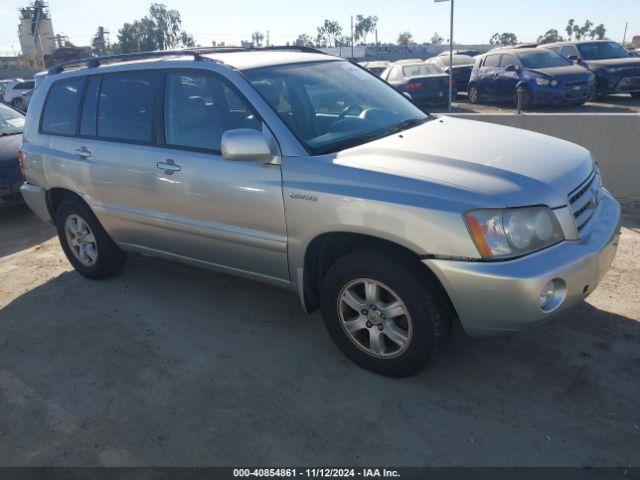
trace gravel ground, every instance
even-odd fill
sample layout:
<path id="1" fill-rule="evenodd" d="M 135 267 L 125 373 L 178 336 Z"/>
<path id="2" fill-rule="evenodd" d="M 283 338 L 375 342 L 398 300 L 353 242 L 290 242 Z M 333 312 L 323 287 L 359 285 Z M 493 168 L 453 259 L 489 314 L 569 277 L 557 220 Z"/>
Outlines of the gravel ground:
<path id="1" fill-rule="evenodd" d="M 624 201 L 624 227 L 618 254 L 609 274 L 590 298 L 546 326 L 516 335 L 490 339 L 472 339 L 456 332 L 447 351 L 419 376 L 395 381 L 357 368 L 339 353 L 325 332 L 320 317 L 304 315 L 294 294 L 244 280 L 142 256 L 131 256 L 121 276 L 104 282 L 90 282 L 71 270 L 51 229 L 24 208 L 0 208 L 0 385 L 0 465 L 318 465 L 477 466 L 640 465 L 640 202 Z"/>
<path id="2" fill-rule="evenodd" d="M 627 95 L 618 94 L 606 97 L 596 102 L 588 102 L 580 106 L 568 106 L 556 107 L 540 106 L 531 111 L 545 113 L 640 113 L 640 99 L 634 99 Z M 467 94 L 461 93 L 454 103 L 454 112 L 463 113 L 512 113 L 516 110 L 511 103 L 489 104 L 469 104 Z M 426 110 L 432 113 L 444 113 L 448 111 L 448 107 L 431 107 Z"/>

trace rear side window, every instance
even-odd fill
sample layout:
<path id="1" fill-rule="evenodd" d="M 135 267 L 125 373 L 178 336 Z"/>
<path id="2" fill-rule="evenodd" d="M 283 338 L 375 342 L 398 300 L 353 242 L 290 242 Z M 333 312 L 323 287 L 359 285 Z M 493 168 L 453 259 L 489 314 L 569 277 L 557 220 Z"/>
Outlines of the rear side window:
<path id="1" fill-rule="evenodd" d="M 510 55 L 503 55 L 501 60 L 500 62 L 500 66 L 501 68 L 505 68 L 508 66 L 514 66 L 516 65 L 516 61 L 514 56 Z"/>
<path id="2" fill-rule="evenodd" d="M 75 135 L 77 126 L 78 114 L 84 81 L 84 77 L 77 77 L 58 81 L 53 84 L 50 89 L 42 117 L 41 129 L 42 133 L 62 135 Z"/>
<path id="3" fill-rule="evenodd" d="M 22 82 L 15 85 L 13 89 L 20 90 L 30 90 L 34 88 L 34 81 L 25 81 L 27 82 Z"/>
<path id="4" fill-rule="evenodd" d="M 563 46 L 560 51 L 560 54 L 565 57 L 568 58 L 572 56 L 578 56 L 578 54 L 577 50 L 574 46 L 570 45 L 566 46 Z"/>
<path id="5" fill-rule="evenodd" d="M 483 67 L 495 68 L 498 67 L 501 55 L 489 55 L 485 60 Z"/>
<path id="6" fill-rule="evenodd" d="M 151 139 L 153 122 L 153 110 L 159 79 L 158 75 L 153 72 L 136 72 L 134 73 L 111 74 L 103 76 L 100 90 L 97 115 L 97 136 L 102 138 L 143 143 L 149 143 Z"/>

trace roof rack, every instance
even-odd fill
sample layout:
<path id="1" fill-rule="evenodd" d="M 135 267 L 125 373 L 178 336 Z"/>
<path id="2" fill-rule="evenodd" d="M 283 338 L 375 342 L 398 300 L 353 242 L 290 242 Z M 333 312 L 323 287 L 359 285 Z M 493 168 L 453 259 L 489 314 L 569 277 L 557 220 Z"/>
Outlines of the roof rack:
<path id="1" fill-rule="evenodd" d="M 298 51 L 308 53 L 326 54 L 325 52 L 309 47 L 285 46 L 271 46 L 269 47 L 203 47 L 162 51 L 140 52 L 97 57 L 92 57 L 79 60 L 74 60 L 58 64 L 48 69 L 48 74 L 52 75 L 61 73 L 66 70 L 84 67 L 89 68 L 96 68 L 104 64 L 114 62 L 120 62 L 168 57 L 185 56 L 193 56 L 194 60 L 199 61 L 217 61 L 202 55 L 213 53 L 229 53 L 251 51 Z"/>

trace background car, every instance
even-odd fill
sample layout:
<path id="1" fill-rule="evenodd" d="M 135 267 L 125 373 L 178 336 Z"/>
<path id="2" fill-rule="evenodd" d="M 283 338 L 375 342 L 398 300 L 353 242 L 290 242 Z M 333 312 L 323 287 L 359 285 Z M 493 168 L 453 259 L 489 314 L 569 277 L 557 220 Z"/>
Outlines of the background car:
<path id="1" fill-rule="evenodd" d="M 502 50 L 486 54 L 474 66 L 469 85 L 469 99 L 473 104 L 488 100 L 517 102 L 518 91 L 522 92 L 522 108 L 529 108 L 535 105 L 572 105 L 584 103 L 592 97 L 595 86 L 595 76 L 586 69 L 553 52 L 537 49 L 524 49 Z"/>
<path id="2" fill-rule="evenodd" d="M 467 91 L 469 80 L 475 61 L 473 57 L 466 55 L 453 55 L 453 75 L 456 87 L 460 91 Z M 450 60 L 449 56 L 439 56 L 426 60 L 427 63 L 435 65 L 448 74 L 449 72 L 449 64 Z"/>
<path id="3" fill-rule="evenodd" d="M 368 70 L 377 76 L 380 76 L 388 66 L 391 63 L 388 61 L 372 61 L 368 62 L 363 62 L 359 63 L 360 65 Z"/>
<path id="4" fill-rule="evenodd" d="M 27 80 L 8 85 L 4 93 L 4 102 L 9 104 L 16 108 L 20 108 L 22 103 L 22 93 L 26 92 L 30 90 L 34 89 L 35 84 L 34 80 Z"/>
<path id="5" fill-rule="evenodd" d="M 0 102 L 4 102 L 4 95 L 5 91 L 9 86 L 24 81 L 20 78 L 16 78 L 12 79 L 6 79 L 0 80 Z"/>
<path id="6" fill-rule="evenodd" d="M 600 97 L 615 93 L 628 93 L 634 98 L 640 98 L 640 58 L 632 57 L 620 44 L 610 41 L 575 41 L 546 44 L 540 47 L 551 50 L 563 56 L 568 59 L 576 62 L 592 71 L 596 75 L 597 83 L 596 95 Z"/>
<path id="7" fill-rule="evenodd" d="M 22 97 L 20 109 L 24 112 L 28 111 L 28 107 L 34 91 L 34 89 L 27 91 L 22 94 Z"/>
<path id="8" fill-rule="evenodd" d="M 480 56 L 483 53 L 478 50 L 474 49 L 459 49 L 457 50 L 453 50 L 453 54 L 456 55 L 464 55 L 472 57 Z M 442 52 L 437 56 L 449 56 L 451 51 L 447 50 Z"/>
<path id="9" fill-rule="evenodd" d="M 410 94 L 411 98 L 416 104 L 421 106 L 432 105 L 443 105 L 448 103 L 449 89 L 449 76 L 441 69 L 435 65 L 426 63 L 422 61 L 400 61 L 392 64 L 382 73 L 381 78 L 386 81 L 397 90 L 401 92 Z"/>
<path id="10" fill-rule="evenodd" d="M 18 151 L 22 141 L 22 136 L 25 120 L 25 116 L 16 110 L 4 104 L 0 104 L 0 203 L 20 203 L 22 200 L 19 189 L 23 182 L 23 178 L 18 157 Z"/>

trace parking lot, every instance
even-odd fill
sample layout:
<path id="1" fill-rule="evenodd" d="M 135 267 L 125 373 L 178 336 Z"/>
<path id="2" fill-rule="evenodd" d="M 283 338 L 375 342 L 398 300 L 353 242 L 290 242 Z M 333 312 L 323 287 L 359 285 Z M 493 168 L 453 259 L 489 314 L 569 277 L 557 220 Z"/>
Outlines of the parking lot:
<path id="1" fill-rule="evenodd" d="M 419 376 L 395 381 L 363 371 L 341 355 L 325 331 L 319 315 L 305 316 L 294 294 L 248 281 L 143 256 L 131 256 L 122 275 L 106 282 L 91 282 L 74 273 L 60 250 L 53 228 L 37 220 L 26 208 L 0 208 L 0 457 L 1 465 L 251 465 L 316 464 L 327 465 L 471 465 L 475 466 L 640 465 L 640 257 L 640 202 L 625 201 L 622 239 L 615 263 L 601 286 L 588 300 L 549 325 L 530 332 L 494 339 L 471 339 L 456 331 L 447 350 Z"/>
<path id="2" fill-rule="evenodd" d="M 553 113 L 640 113 L 640 99 L 634 99 L 627 95 L 611 95 L 594 102 L 588 102 L 583 105 L 575 106 L 560 106 L 556 107 L 544 106 L 535 107 L 531 112 Z M 515 107 L 510 103 L 496 103 L 473 104 L 469 103 L 467 93 L 460 93 L 453 104 L 454 108 L 453 111 L 460 113 L 514 113 Z M 427 108 L 427 111 L 434 113 L 444 113 L 448 111 L 448 107 L 433 107 Z"/>

